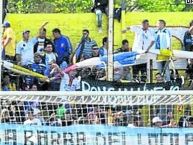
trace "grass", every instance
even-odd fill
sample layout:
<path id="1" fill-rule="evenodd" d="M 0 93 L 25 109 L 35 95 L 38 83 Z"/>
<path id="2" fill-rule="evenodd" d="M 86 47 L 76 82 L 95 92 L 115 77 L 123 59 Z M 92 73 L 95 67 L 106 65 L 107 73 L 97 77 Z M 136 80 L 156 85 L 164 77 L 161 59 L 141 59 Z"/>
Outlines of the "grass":
<path id="1" fill-rule="evenodd" d="M 98 30 L 96 26 L 96 21 L 94 13 L 82 13 L 80 14 L 9 14 L 8 19 L 11 23 L 13 28 L 16 33 L 17 41 L 21 40 L 22 35 L 21 35 L 23 30 L 27 29 L 31 30 L 32 36 L 36 36 L 39 28 L 44 21 L 48 21 L 49 23 L 46 28 L 47 28 L 49 38 L 53 38 L 51 32 L 53 28 L 57 27 L 61 29 L 63 34 L 69 36 L 71 40 L 74 47 L 75 48 L 81 37 L 82 32 L 81 31 L 86 28 L 90 30 L 90 35 L 92 39 L 96 40 L 99 46 L 102 45 L 101 42 L 103 37 L 107 36 L 107 18 L 105 15 L 103 18 L 103 33 L 98 33 Z M 158 19 L 162 19 L 166 20 L 167 24 L 171 26 L 188 26 L 190 20 L 193 19 L 193 12 L 166 12 L 151 13 L 143 12 L 134 12 L 126 14 L 126 26 L 135 25 L 139 25 L 143 19 L 149 19 L 151 25 L 155 25 Z M 115 43 L 115 48 L 120 47 L 122 38 L 123 40 L 125 35 L 122 35 L 121 30 L 122 30 L 121 25 L 116 19 L 115 21 L 115 30 L 114 34 L 115 38 L 114 45 Z M 132 32 L 128 32 L 125 36 L 129 41 L 131 46 L 132 46 L 134 35 Z M 175 41 L 173 43 L 173 48 L 179 49 L 179 42 Z"/>

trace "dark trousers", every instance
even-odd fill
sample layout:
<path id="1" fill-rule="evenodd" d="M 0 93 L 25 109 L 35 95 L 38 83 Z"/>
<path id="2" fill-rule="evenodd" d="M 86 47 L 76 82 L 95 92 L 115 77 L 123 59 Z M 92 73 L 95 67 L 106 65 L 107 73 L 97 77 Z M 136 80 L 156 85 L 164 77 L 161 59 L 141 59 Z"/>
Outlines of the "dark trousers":
<path id="1" fill-rule="evenodd" d="M 142 82 L 146 82 L 147 76 L 147 64 L 145 63 L 146 64 L 141 64 L 133 66 L 133 77 L 135 80 L 140 78 L 138 77 L 140 77 Z M 139 76 L 139 74 L 141 71 L 141 76 Z"/>

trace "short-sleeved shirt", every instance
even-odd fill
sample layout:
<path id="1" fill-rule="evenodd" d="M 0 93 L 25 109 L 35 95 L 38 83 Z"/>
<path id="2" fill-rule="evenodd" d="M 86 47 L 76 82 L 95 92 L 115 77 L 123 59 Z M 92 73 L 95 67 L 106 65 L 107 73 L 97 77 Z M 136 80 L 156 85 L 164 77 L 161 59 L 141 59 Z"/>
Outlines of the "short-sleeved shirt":
<path id="1" fill-rule="evenodd" d="M 24 65 L 28 65 L 28 64 L 33 62 L 34 60 L 34 52 L 33 47 L 34 49 L 34 45 L 33 41 L 29 40 L 27 42 L 22 40 L 23 41 L 20 41 L 17 45 L 16 50 L 16 54 L 22 55 L 21 56 L 21 64 Z"/>
<path id="2" fill-rule="evenodd" d="M 15 34 L 12 28 L 6 28 L 3 35 L 3 41 L 9 38 L 11 38 L 10 44 L 9 42 L 8 45 L 4 48 L 5 50 L 5 55 L 11 56 L 15 56 L 15 46 L 16 48 L 15 44 L 16 40 Z"/>
<path id="3" fill-rule="evenodd" d="M 55 53 L 51 52 L 53 53 L 46 53 L 45 56 L 45 64 L 48 65 L 52 62 L 56 62 L 56 57 Z"/>

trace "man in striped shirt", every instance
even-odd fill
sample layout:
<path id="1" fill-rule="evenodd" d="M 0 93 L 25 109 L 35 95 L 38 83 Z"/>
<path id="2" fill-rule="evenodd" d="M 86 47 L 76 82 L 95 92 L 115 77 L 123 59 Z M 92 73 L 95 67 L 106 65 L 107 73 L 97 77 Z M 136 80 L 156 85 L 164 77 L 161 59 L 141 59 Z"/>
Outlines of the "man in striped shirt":
<path id="1" fill-rule="evenodd" d="M 76 55 L 76 61 L 79 62 L 81 60 L 83 60 L 91 58 L 93 53 L 92 47 L 95 45 L 97 45 L 96 42 L 97 41 L 92 40 L 89 36 L 89 30 L 85 29 L 83 30 L 83 34 L 80 44 L 78 46 L 77 52 L 78 51 Z"/>

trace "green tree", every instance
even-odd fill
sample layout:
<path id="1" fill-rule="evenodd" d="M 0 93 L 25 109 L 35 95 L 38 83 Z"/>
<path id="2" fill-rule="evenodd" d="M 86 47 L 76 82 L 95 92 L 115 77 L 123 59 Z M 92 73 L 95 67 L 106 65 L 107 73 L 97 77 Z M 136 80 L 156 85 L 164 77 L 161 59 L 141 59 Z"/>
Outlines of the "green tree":
<path id="1" fill-rule="evenodd" d="M 186 6 L 184 0 L 138 0 L 138 5 L 140 9 L 144 11 L 157 12 L 167 12 L 167 11 L 169 12 L 184 11 Z"/>

